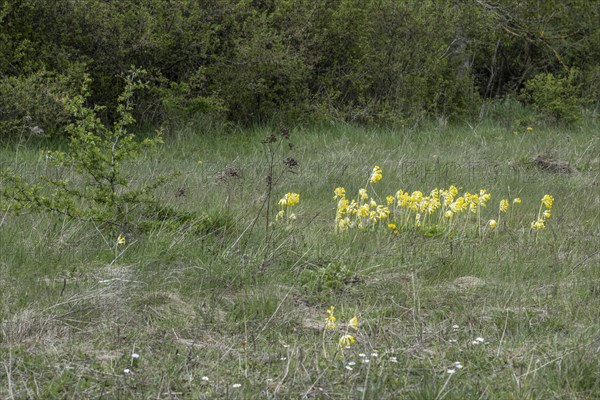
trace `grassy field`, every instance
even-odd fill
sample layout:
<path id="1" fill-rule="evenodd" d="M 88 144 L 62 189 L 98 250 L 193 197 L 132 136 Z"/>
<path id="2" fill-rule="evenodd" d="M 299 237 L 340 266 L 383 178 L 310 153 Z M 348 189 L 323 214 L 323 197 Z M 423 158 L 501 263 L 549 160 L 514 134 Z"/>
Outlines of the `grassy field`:
<path id="1" fill-rule="evenodd" d="M 271 154 L 261 142 L 272 130 L 260 129 L 214 136 L 191 132 L 167 139 L 163 147 L 144 155 L 128 167 L 139 182 L 161 173 L 176 171 L 181 174 L 157 193 L 168 204 L 203 216 L 196 226 L 170 227 L 156 224 L 144 234 L 131 234 L 124 245 L 88 224 L 46 214 L 0 215 L 0 399 L 123 398 L 163 399 L 246 398 L 479 399 L 600 399 L 600 160 L 599 127 L 513 129 L 485 122 L 474 127 L 435 125 L 414 130 L 365 129 L 347 126 L 295 129 L 291 133 L 292 150 L 279 135 Z M 492 198 L 481 211 L 479 228 L 475 217 L 451 232 L 432 224 L 417 229 L 405 226 L 395 235 L 384 220 L 379 227 L 336 233 L 334 189 L 343 185 L 351 198 L 365 185 L 375 164 L 383 169 L 383 180 L 370 185 L 369 192 L 379 203 L 399 189 L 411 192 L 458 186 L 460 193 L 487 189 Z M 31 146 L 7 145 L 0 150 L 0 161 L 28 177 L 48 173 L 47 161 Z M 287 192 L 300 193 L 300 203 L 294 207 L 296 221 L 277 222 L 278 200 Z M 555 197 L 546 229 L 531 231 L 545 194 Z M 336 328 L 325 329 L 329 306 L 335 306 Z M 503 198 L 511 199 L 509 212 L 499 218 L 498 203 Z M 282 161 L 292 156 L 300 165 L 289 173 Z M 347 333 L 357 340 L 347 348 L 338 342 Z M 273 175 L 273 188 L 269 198 L 264 177 Z M 358 331 L 348 322 L 358 316 Z M 487 222 L 492 218 L 499 223 L 493 230 Z"/>

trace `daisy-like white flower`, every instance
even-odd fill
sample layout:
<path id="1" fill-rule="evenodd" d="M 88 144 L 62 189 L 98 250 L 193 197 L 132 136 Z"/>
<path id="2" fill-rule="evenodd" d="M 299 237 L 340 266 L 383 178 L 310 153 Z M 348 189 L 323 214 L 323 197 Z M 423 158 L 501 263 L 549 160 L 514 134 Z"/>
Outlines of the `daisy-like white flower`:
<path id="1" fill-rule="evenodd" d="M 457 371 L 454 369 L 449 369 L 448 368 L 447 373 L 451 375 L 455 373 Z"/>
<path id="2" fill-rule="evenodd" d="M 236 383 L 232 385 L 233 388 L 237 388 L 241 387 L 241 384 L 240 383 Z"/>

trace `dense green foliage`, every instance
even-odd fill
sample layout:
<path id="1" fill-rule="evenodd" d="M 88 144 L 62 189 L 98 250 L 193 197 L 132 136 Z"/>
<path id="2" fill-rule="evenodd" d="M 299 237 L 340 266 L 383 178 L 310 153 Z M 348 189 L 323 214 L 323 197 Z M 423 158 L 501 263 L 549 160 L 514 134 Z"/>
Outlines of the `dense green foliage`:
<path id="1" fill-rule="evenodd" d="M 134 70 L 127 79 L 124 91 L 118 98 L 117 119 L 112 127 L 106 126 L 97 115 L 102 107 L 89 108 L 84 105 L 88 92 L 86 80 L 81 90 L 84 96 L 76 96 L 68 102 L 68 111 L 76 122 L 68 125 L 66 131 L 69 137 L 68 151 L 48 151 L 42 152 L 49 165 L 59 170 L 40 177 L 39 183 L 32 183 L 7 168 L 0 171 L 0 211 L 4 213 L 12 212 L 18 214 L 29 209 L 57 214 L 81 221 L 93 222 L 98 230 L 106 228 L 110 231 L 127 232 L 135 226 L 134 218 L 144 214 L 149 208 L 153 210 L 160 208 L 153 196 L 153 191 L 165 182 L 164 176 L 146 178 L 140 187 L 135 187 L 123 168 L 143 149 L 163 142 L 159 132 L 157 136 L 140 141 L 127 128 L 135 122 L 130 101 L 135 91 L 145 86 L 138 79 L 145 71 Z M 75 175 L 69 179 L 59 172 L 65 169 L 74 171 Z"/>
<path id="2" fill-rule="evenodd" d="M 12 136 L 17 132 L 30 132 L 35 126 L 52 135 L 60 132 L 65 114 L 58 110 L 62 98 L 76 95 L 86 72 L 93 80 L 91 103 L 107 106 L 106 118 L 114 118 L 118 95 L 123 91 L 123 77 L 133 64 L 150 72 L 148 88 L 137 96 L 136 119 L 141 122 L 164 122 L 168 127 L 199 112 L 234 122 L 253 123 L 277 119 L 343 120 L 361 122 L 380 121 L 403 122 L 418 120 L 427 115 L 450 117 L 477 112 L 481 100 L 516 94 L 537 74 L 555 74 L 558 80 L 572 69 L 578 71 L 575 98 L 599 102 L 600 52 L 600 1 L 559 1 L 475 0 L 467 2 L 450 1 L 340 0 L 146 0 L 3 0 L 0 4 L 0 136 Z"/>

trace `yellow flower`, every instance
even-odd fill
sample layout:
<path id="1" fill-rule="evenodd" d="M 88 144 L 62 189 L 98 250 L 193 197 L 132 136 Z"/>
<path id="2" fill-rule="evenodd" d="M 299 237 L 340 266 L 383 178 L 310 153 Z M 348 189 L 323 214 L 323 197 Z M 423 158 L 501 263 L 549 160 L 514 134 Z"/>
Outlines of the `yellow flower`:
<path id="1" fill-rule="evenodd" d="M 328 329 L 332 329 L 336 328 L 336 318 L 334 315 L 334 311 L 335 307 L 334 306 L 330 306 L 328 310 L 326 310 L 327 314 L 329 314 L 327 318 L 326 319 L 326 324 L 325 328 Z"/>
<path id="2" fill-rule="evenodd" d="M 359 197 L 364 200 L 368 199 L 369 197 L 367 193 L 366 189 L 362 188 L 360 189 L 359 190 Z"/>
<path id="3" fill-rule="evenodd" d="M 500 200 L 499 211 L 502 212 L 506 213 L 508 209 L 509 205 L 509 203 L 507 199 Z"/>
<path id="4" fill-rule="evenodd" d="M 117 241 L 117 245 L 122 245 L 126 244 L 126 240 L 125 236 L 122 233 L 118 235 Z"/>
<path id="5" fill-rule="evenodd" d="M 389 222 L 388 227 L 391 230 L 395 230 L 397 229 L 397 225 L 394 223 L 390 223 Z"/>
<path id="6" fill-rule="evenodd" d="M 531 228 L 535 230 L 539 230 L 545 228 L 545 225 L 544 220 L 540 219 L 536 220 L 538 221 L 533 221 L 531 224 Z"/>
<path id="7" fill-rule="evenodd" d="M 339 341 L 340 345 L 345 346 L 351 346 L 354 342 L 355 344 L 355 340 L 354 336 L 347 334 L 346 334 L 342 336 Z"/>
<path id="8" fill-rule="evenodd" d="M 513 200 L 513 204 L 520 204 L 521 202 L 521 198 L 516 198 Z"/>
<path id="9" fill-rule="evenodd" d="M 550 210 L 545 210 L 542 215 L 544 219 L 549 219 L 551 217 L 551 213 Z"/>
<path id="10" fill-rule="evenodd" d="M 358 329 L 358 325 L 359 325 L 357 316 L 354 316 L 349 322 L 348 324 L 350 328 L 354 329 L 356 332 Z"/>
<path id="11" fill-rule="evenodd" d="M 554 199 L 553 196 L 546 194 L 542 199 L 541 201 L 545 206 L 549 211 L 552 207 Z"/>
<path id="12" fill-rule="evenodd" d="M 382 179 L 382 171 L 380 167 L 378 166 L 376 166 L 374 167 L 369 180 L 370 183 L 375 183 Z"/>
<path id="13" fill-rule="evenodd" d="M 296 193 L 290 193 L 286 194 L 290 197 L 288 197 L 288 205 L 290 206 L 294 206 L 298 204 L 300 200 L 300 194 Z"/>
<path id="14" fill-rule="evenodd" d="M 445 218 L 451 218 L 453 215 L 453 211 L 449 210 L 445 212 L 444 215 Z"/>
<path id="15" fill-rule="evenodd" d="M 389 205 L 393 204 L 395 199 L 393 198 L 395 197 L 390 195 L 386 197 L 387 205 Z"/>
<path id="16" fill-rule="evenodd" d="M 527 127 L 527 131 L 533 131 L 533 127 Z"/>
<path id="17" fill-rule="evenodd" d="M 364 217 L 368 217 L 370 214 L 370 208 L 369 204 L 363 204 L 358 211 L 359 216 Z"/>
<path id="18" fill-rule="evenodd" d="M 496 228 L 497 224 L 496 220 L 493 220 L 493 219 L 489 221 L 488 224 L 492 229 Z"/>
<path id="19" fill-rule="evenodd" d="M 334 190 L 335 196 L 334 198 L 342 198 L 346 196 L 345 188 L 341 187 L 339 187 Z"/>

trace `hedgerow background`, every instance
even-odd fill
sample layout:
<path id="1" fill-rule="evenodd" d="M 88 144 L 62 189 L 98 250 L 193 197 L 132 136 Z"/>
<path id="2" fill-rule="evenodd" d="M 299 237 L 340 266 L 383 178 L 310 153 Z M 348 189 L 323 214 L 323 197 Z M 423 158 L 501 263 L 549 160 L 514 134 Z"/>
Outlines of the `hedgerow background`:
<path id="1" fill-rule="evenodd" d="M 183 0 L 115 1 L 93 0 L 3 0 L 0 4 L 0 107 L 3 137 L 28 132 L 62 135 L 61 124 L 66 117 L 58 105 L 63 97 L 76 94 L 86 73 L 92 80 L 90 103 L 108 106 L 105 117 L 111 118 L 124 85 L 123 76 L 134 66 L 149 71 L 150 86 L 138 98 L 135 116 L 138 122 L 159 123 L 169 128 L 192 116 L 246 124 L 276 121 L 333 121 L 413 123 L 431 116 L 454 118 L 480 116 L 482 101 L 511 95 L 535 107 L 546 118 L 571 121 L 580 117 L 579 106 L 597 107 L 600 94 L 599 1 L 470 1 L 318 0 Z"/>

